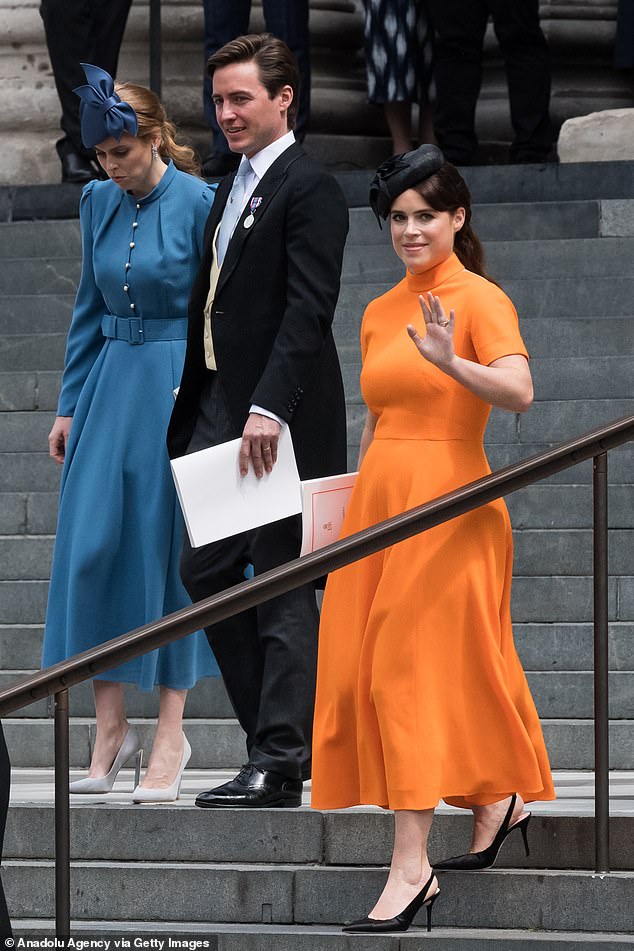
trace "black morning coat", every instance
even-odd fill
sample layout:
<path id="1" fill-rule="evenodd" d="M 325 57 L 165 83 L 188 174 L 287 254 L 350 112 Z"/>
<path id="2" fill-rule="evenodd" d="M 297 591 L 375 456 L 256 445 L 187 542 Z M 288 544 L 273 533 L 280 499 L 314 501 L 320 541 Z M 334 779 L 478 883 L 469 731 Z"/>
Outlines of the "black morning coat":
<path id="1" fill-rule="evenodd" d="M 212 314 L 212 332 L 217 368 L 237 437 L 241 435 L 252 404 L 265 408 L 289 423 L 301 479 L 308 479 L 346 471 L 346 423 L 343 384 L 331 327 L 339 290 L 343 250 L 348 228 L 348 212 L 344 197 L 334 178 L 309 159 L 296 142 L 273 163 L 255 188 L 230 241 L 219 277 Z M 209 289 L 213 237 L 227 201 L 234 176 L 227 176 L 220 184 L 206 225 L 201 265 L 190 297 L 188 339 L 183 375 L 168 432 L 168 450 L 171 458 L 185 453 L 194 427 L 202 385 L 208 376 L 203 349 L 203 312 Z M 252 226 L 244 227 L 252 213 Z"/>

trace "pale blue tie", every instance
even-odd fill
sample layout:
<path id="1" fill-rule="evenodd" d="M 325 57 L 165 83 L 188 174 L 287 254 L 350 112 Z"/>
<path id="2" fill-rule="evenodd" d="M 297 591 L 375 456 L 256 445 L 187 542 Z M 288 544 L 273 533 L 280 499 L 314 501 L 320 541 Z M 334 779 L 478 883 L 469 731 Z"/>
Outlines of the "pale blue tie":
<path id="1" fill-rule="evenodd" d="M 218 266 L 222 265 L 229 243 L 242 212 L 248 176 L 251 171 L 251 165 L 248 161 L 242 161 L 235 178 L 229 197 L 223 213 L 217 243 L 217 256 Z"/>

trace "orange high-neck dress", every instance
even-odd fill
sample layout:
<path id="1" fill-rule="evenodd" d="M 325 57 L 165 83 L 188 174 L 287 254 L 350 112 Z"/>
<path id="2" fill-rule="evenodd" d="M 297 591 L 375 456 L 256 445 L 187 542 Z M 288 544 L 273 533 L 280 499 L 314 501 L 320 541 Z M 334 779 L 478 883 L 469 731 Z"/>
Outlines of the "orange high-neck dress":
<path id="1" fill-rule="evenodd" d="M 506 505 L 500 499 L 333 573 L 327 583 L 322 611 L 313 748 L 312 807 L 328 809 L 364 804 L 411 810 L 433 808 L 441 798 L 457 807 L 495 802 L 517 791 L 525 801 L 555 798 L 540 722 L 513 641 L 510 606 L 513 554 L 511 528 Z M 459 356 L 486 365 L 508 354 L 526 354 L 513 304 L 497 286 L 468 270 L 453 256 L 421 275 L 410 275 L 367 307 L 362 325 L 362 393 L 378 423 L 349 504 L 343 532 L 346 536 L 425 502 L 490 473 L 482 442 L 490 406 L 423 358 L 407 335 L 406 325 L 412 323 L 424 332 L 417 294 L 430 290 L 440 297 L 446 313 L 455 309 L 454 349 Z"/>

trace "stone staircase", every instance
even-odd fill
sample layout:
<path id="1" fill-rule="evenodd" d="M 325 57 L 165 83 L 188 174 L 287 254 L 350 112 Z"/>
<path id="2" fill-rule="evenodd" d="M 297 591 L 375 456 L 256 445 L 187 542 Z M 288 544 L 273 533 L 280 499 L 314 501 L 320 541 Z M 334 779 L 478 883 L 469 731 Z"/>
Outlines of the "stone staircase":
<path id="1" fill-rule="evenodd" d="M 338 168 L 372 168 L 390 154 L 390 142 L 381 106 L 367 104 L 363 39 L 363 0 L 310 0 L 312 91 L 311 121 L 306 143 L 322 162 Z M 0 154 L 0 183 L 19 185 L 59 181 L 60 169 L 53 142 L 59 137 L 59 108 L 38 9 L 40 0 L 0 0 L 0 80 L 3 90 L 3 108 L 0 114 L 0 129 L 5 147 Z M 551 113 L 556 129 L 568 118 L 604 109 L 632 107 L 634 91 L 627 71 L 616 71 L 612 64 L 618 0 L 540 0 L 541 23 L 549 45 L 552 68 Z M 163 97 L 169 113 L 205 157 L 210 149 L 210 135 L 202 111 L 203 6 L 195 0 L 162 0 Z M 477 127 L 486 160 L 505 161 L 511 136 L 506 78 L 491 24 L 486 35 L 482 90 L 477 109 Z M 148 32 L 149 0 L 134 0 L 120 53 L 119 76 L 133 82 L 148 83 Z M 264 30 L 261 0 L 253 0 L 250 30 Z"/>
<path id="2" fill-rule="evenodd" d="M 246 813 L 196 810 L 189 795 L 173 806 L 129 808 L 130 773 L 113 798 L 72 802 L 73 916 L 81 933 L 185 934 L 207 938 L 218 951 L 366 948 L 367 938 L 341 936 L 336 925 L 366 912 L 379 888 L 389 856 L 390 817 L 373 808 L 321 814 L 305 809 Z M 475 226 L 485 242 L 489 272 L 512 294 L 532 360 L 537 403 L 525 417 L 494 412 L 487 433 L 487 450 L 494 469 L 634 410 L 634 316 L 633 312 L 634 196 L 630 166 L 613 163 L 600 167 L 468 170 L 474 194 L 483 200 L 474 211 Z M 53 537 L 59 472 L 46 455 L 46 438 L 54 412 L 65 340 L 79 268 L 80 245 L 73 189 L 29 189 L 11 194 L 8 219 L 41 214 L 50 220 L 15 220 L 0 225 L 0 685 L 37 668 Z M 611 820 L 614 872 L 603 878 L 592 877 L 592 821 L 575 808 L 542 806 L 532 822 L 532 856 L 525 860 L 518 841 L 509 845 L 500 868 L 479 876 L 444 875 L 434 933 L 372 939 L 372 949 L 415 949 L 423 940 L 443 949 L 515 948 L 607 951 L 631 942 L 634 877 L 631 849 L 634 820 L 617 811 Z M 507 498 L 517 542 L 513 607 L 517 643 L 537 702 L 559 788 L 575 786 L 593 766 L 592 695 L 591 465 L 586 463 Z M 634 771 L 634 447 L 610 452 L 610 609 L 611 765 L 614 771 Z M 401 268 L 366 207 L 367 174 L 341 174 L 351 207 L 351 226 L 335 329 L 346 381 L 350 439 L 350 464 L 354 466 L 363 413 L 358 386 L 358 330 L 364 305 L 401 276 Z M 53 812 L 49 794 L 19 795 L 10 812 L 4 878 L 10 910 L 22 934 L 46 934 L 53 911 Z M 245 746 L 219 679 L 200 684 L 188 697 L 186 731 L 194 750 L 185 793 L 214 785 L 219 774 L 243 763 Z M 25 774 L 48 789 L 53 758 L 53 726 L 48 702 L 40 700 L 3 723 L 18 783 Z M 86 767 L 94 725 L 90 687 L 83 685 L 71 691 L 71 764 Z M 434 829 L 433 857 L 463 851 L 469 819 L 444 808 Z M 149 737 L 157 698 L 129 689 L 130 716 Z M 614 793 L 619 796 L 623 774 L 614 772 Z"/>

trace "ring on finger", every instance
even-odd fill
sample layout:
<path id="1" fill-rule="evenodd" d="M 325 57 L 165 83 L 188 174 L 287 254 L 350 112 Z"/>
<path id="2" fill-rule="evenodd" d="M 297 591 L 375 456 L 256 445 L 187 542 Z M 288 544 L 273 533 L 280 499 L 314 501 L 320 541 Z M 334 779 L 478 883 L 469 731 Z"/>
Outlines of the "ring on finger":
<path id="1" fill-rule="evenodd" d="M 438 325 L 441 327 L 445 327 L 449 325 L 450 321 L 449 320 L 446 320 L 442 321 L 438 321 Z"/>

